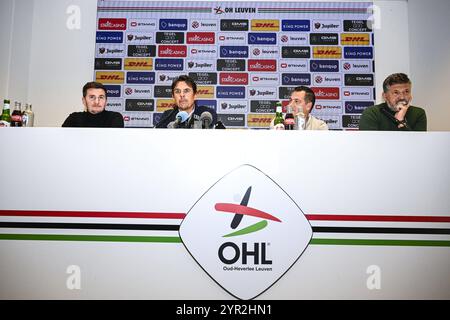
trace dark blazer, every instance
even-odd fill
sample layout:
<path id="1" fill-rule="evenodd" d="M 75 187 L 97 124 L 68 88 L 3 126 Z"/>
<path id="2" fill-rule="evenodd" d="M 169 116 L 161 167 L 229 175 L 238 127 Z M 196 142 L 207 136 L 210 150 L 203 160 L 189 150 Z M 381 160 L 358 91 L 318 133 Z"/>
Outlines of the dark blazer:
<path id="1" fill-rule="evenodd" d="M 62 127 L 97 127 L 124 128 L 124 122 L 123 117 L 120 113 L 111 111 L 105 110 L 97 114 L 92 114 L 88 112 L 75 112 L 69 115 L 66 119 L 62 125 Z"/>
<path id="2" fill-rule="evenodd" d="M 179 128 L 192 128 L 193 121 L 199 119 L 202 113 L 206 111 L 211 113 L 213 119 L 211 125 L 210 123 L 210 128 L 213 128 L 217 121 L 217 115 L 214 109 L 204 106 L 196 106 L 193 113 L 190 118 L 180 125 Z M 167 110 L 162 114 L 160 122 L 154 126 L 157 128 L 167 128 L 170 122 L 175 121 L 176 117 L 178 113 L 178 107 L 173 107 L 175 108 Z"/>

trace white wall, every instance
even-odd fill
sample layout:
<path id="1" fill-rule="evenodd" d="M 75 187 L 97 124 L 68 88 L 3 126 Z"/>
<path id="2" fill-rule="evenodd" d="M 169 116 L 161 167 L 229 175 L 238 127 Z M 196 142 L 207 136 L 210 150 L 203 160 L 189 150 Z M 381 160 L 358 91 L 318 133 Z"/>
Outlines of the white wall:
<path id="1" fill-rule="evenodd" d="M 430 1 L 416 0 L 408 0 L 409 28 L 412 41 L 410 43 L 411 76 L 414 82 L 413 91 L 415 101 L 417 105 L 424 106 L 427 112 L 429 127 L 433 130 L 450 130 L 450 101 L 449 97 L 450 79 L 450 1 L 446 0 L 434 0 Z"/>
<path id="2" fill-rule="evenodd" d="M 0 2 L 0 43 L 2 44 L 2 48 L 0 51 L 0 98 L 3 104 L 3 98 L 7 96 L 8 91 L 10 62 L 11 37 L 13 10 L 14 0 L 5 0 Z"/>
<path id="3" fill-rule="evenodd" d="M 29 98 L 33 104 L 36 115 L 37 126 L 60 126 L 66 117 L 72 112 L 82 110 L 81 98 L 82 94 L 82 86 L 93 78 L 96 20 L 96 0 L 34 0 L 35 4 L 33 19 L 33 29 L 31 65 L 29 76 L 30 89 Z M 69 6 L 79 6 L 81 14 L 81 22 L 80 29 L 71 30 L 65 25 L 70 17 L 66 12 Z"/>
<path id="4" fill-rule="evenodd" d="M 398 1 L 373 1 L 378 8 L 375 16 L 376 22 L 374 27 L 375 47 L 375 64 L 376 98 L 377 103 L 382 103 L 382 84 L 386 77 L 392 73 L 401 72 L 408 74 L 410 73 L 409 42 L 408 23 L 407 25 L 408 17 L 407 2 L 403 0 Z"/>
<path id="5" fill-rule="evenodd" d="M 6 46 L 0 52 L 0 96 L 32 103 L 36 116 L 36 126 L 60 126 L 69 113 L 82 110 L 81 99 L 81 87 L 86 82 L 92 80 L 94 60 L 96 19 L 96 0 L 1 0 L 0 5 L 0 41 Z M 375 50 L 377 101 L 381 100 L 381 83 L 388 74 L 396 72 L 407 72 L 413 81 L 414 104 L 425 107 L 429 121 L 429 130 L 450 130 L 450 109 L 447 102 L 446 88 L 450 86 L 450 43 L 449 39 L 450 21 L 445 16 L 450 10 L 450 1 L 446 0 L 397 0 L 389 1 L 373 1 L 380 9 L 380 29 L 375 30 Z M 81 28 L 77 30 L 70 30 L 65 26 L 70 15 L 66 13 L 68 6 L 78 6 L 81 11 Z M 11 26 L 13 31 L 11 45 L 9 41 Z M 11 52 L 11 60 L 9 64 L 9 52 Z"/>

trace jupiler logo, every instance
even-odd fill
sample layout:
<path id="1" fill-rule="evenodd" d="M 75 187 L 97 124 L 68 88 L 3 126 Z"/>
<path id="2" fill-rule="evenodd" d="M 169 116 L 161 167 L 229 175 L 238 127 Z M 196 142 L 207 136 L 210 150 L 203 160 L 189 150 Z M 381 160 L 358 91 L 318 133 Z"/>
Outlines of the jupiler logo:
<path id="1" fill-rule="evenodd" d="M 232 295 L 240 299 L 253 299 L 268 289 L 286 273 L 300 257 L 310 242 L 312 235 L 312 228 L 300 208 L 288 194 L 274 181 L 258 169 L 250 165 L 244 165 L 229 173 L 217 182 L 194 204 L 181 224 L 179 232 L 184 245 L 193 257 L 215 282 Z"/>

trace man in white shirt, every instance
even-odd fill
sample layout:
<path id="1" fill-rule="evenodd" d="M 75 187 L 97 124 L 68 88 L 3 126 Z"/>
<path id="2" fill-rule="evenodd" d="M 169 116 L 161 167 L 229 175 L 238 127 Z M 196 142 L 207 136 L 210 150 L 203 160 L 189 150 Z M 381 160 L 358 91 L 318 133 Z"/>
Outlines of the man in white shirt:
<path id="1" fill-rule="evenodd" d="M 315 95 L 313 91 L 308 87 L 304 86 L 295 87 L 291 94 L 289 106 L 291 107 L 297 124 L 294 128 L 298 130 L 328 130 L 327 124 L 322 120 L 310 115 L 315 103 Z M 270 125 L 270 129 L 274 129 L 274 121 L 273 119 Z"/>

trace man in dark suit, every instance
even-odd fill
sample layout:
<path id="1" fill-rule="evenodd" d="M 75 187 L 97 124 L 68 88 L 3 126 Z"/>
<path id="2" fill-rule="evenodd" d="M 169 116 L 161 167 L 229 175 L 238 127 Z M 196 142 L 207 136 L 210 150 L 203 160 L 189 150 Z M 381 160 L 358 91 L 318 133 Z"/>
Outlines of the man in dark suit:
<path id="1" fill-rule="evenodd" d="M 411 89 L 412 85 L 410 80 L 406 74 L 400 73 L 396 73 L 387 77 L 383 83 L 383 95 L 384 103 L 367 108 L 362 114 L 359 125 L 360 130 L 400 131 L 427 131 L 427 120 L 425 110 L 419 107 L 411 106 L 410 103 L 412 99 Z"/>
<path id="2" fill-rule="evenodd" d="M 181 75 L 172 82 L 172 95 L 175 105 L 172 109 L 166 111 L 162 114 L 161 119 L 155 128 L 202 128 L 202 123 L 209 123 L 208 127 L 211 128 L 217 123 L 217 114 L 214 110 L 205 106 L 199 106 L 195 103 L 197 91 L 197 85 L 193 79 L 186 75 Z M 179 117 L 177 122 L 177 114 L 184 111 L 185 117 Z M 208 121 L 201 121 L 204 119 Z"/>

